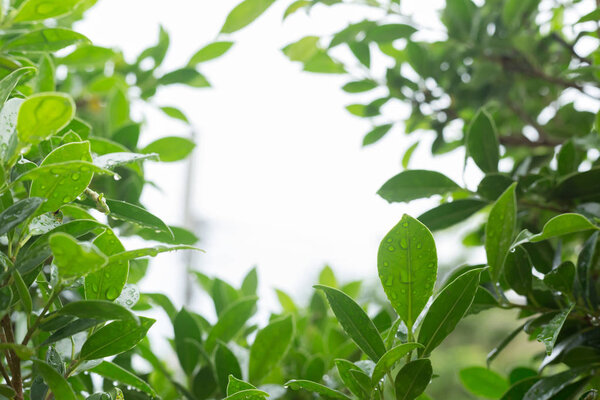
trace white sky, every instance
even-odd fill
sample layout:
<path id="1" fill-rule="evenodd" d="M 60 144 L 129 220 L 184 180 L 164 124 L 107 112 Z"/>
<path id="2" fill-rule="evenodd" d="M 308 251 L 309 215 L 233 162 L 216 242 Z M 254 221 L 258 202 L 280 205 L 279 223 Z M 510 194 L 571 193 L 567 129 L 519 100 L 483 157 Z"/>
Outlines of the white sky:
<path id="1" fill-rule="evenodd" d="M 155 104 L 181 107 L 191 119 L 199 135 L 199 144 L 195 153 L 193 213 L 201 223 L 195 225 L 203 239 L 199 246 L 208 252 L 195 258 L 194 267 L 210 275 L 218 275 L 237 285 L 253 264 L 258 266 L 262 294 L 269 306 L 273 305 L 273 287 L 283 288 L 297 298 L 306 297 L 321 267 L 328 262 L 343 280 L 362 277 L 376 278 L 376 254 L 379 241 L 406 211 L 415 217 L 434 203 L 430 200 L 412 204 L 388 204 L 374 193 L 387 179 L 400 171 L 402 153 L 416 140 L 395 129 L 373 147 L 361 148 L 362 137 L 369 128 L 368 122 L 352 116 L 343 107 L 360 99 L 342 92 L 343 78 L 301 72 L 300 65 L 291 63 L 280 51 L 283 46 L 306 35 L 335 32 L 351 21 L 365 19 L 365 9 L 315 7 L 310 18 L 299 12 L 282 24 L 281 17 L 287 3 L 280 1 L 251 26 L 233 35 L 234 46 L 226 56 L 206 64 L 202 71 L 214 85 L 213 89 L 168 88 L 159 91 Z M 129 59 L 156 41 L 159 23 L 171 34 L 171 47 L 165 64 L 167 70 L 183 66 L 191 54 L 214 39 L 228 13 L 239 0 L 200 1 L 196 0 L 101 0 L 77 28 L 99 45 L 122 48 Z M 147 176 L 162 188 L 163 192 L 152 189 L 144 191 L 143 202 L 169 224 L 183 225 L 183 194 L 186 166 L 185 162 L 166 165 L 147 163 Z M 162 255 L 154 261 L 150 276 L 144 281 L 143 290 L 166 292 L 182 302 L 184 276 L 180 255 Z M 428 137 L 412 157 L 411 168 L 438 169 L 461 183 L 462 152 L 431 160 L 428 151 L 432 137 Z M 142 140 L 145 144 L 160 136 L 189 134 L 186 127 L 150 110 Z M 430 26 L 435 23 L 434 13 L 442 1 L 421 0 L 403 3 L 408 7 L 417 7 L 423 24 Z M 438 246 L 439 258 L 447 262 L 457 256 L 458 240 L 455 235 Z M 192 308 L 204 308 L 206 299 L 196 299 Z M 407 110 L 391 110 L 399 119 Z"/>

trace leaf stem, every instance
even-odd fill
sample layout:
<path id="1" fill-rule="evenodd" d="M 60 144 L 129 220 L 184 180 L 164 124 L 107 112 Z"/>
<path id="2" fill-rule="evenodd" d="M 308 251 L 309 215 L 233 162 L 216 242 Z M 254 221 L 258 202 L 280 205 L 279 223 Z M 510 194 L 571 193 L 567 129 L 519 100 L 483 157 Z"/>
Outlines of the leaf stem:
<path id="1" fill-rule="evenodd" d="M 35 321 L 28 330 L 23 340 L 22 345 L 27 345 L 27 344 L 39 326 L 41 321 L 48 311 L 54 301 L 63 289 L 62 285 L 59 284 L 54 288 L 52 293 L 49 298 L 40 314 L 38 316 Z"/>

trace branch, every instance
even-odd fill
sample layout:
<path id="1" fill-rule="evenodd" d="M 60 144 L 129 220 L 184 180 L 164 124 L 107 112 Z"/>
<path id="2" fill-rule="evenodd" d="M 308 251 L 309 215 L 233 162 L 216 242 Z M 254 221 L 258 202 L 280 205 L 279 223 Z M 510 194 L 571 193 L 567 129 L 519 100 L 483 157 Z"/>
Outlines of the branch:
<path id="1" fill-rule="evenodd" d="M 589 58 L 582 56 L 581 56 L 575 51 L 574 46 L 574 45 L 567 42 L 559 35 L 555 32 L 554 32 L 549 36 L 556 41 L 568 50 L 569 50 L 572 55 L 577 59 L 582 62 L 589 63 L 591 66 L 592 62 Z"/>

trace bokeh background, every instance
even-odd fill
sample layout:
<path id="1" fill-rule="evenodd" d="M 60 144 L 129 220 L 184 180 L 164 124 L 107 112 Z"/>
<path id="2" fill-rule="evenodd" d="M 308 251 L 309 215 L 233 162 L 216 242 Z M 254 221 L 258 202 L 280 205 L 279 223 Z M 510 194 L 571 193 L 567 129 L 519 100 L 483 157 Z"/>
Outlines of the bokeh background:
<path id="1" fill-rule="evenodd" d="M 225 56 L 205 64 L 202 71 L 214 87 L 200 90 L 184 87 L 161 88 L 155 98 L 156 105 L 181 107 L 193 123 L 194 131 L 141 104 L 134 105 L 136 114 L 147 121 L 143 141 L 150 142 L 163 135 L 194 136 L 198 144 L 191 159 L 169 165 L 146 163 L 147 175 L 158 187 L 144 191 L 142 202 L 169 224 L 186 226 L 197 233 L 206 252 L 189 258 L 184 254 L 162 255 L 151 263 L 149 274 L 142 283 L 142 290 L 166 293 L 179 305 L 186 305 L 205 314 L 212 309 L 209 300 L 198 290 L 190 291 L 188 267 L 239 284 L 248 269 L 258 267 L 262 311 L 278 309 L 274 288 L 283 289 L 301 304 L 306 303 L 321 267 L 330 264 L 340 281 L 365 279 L 367 288 L 376 286 L 376 254 L 380 239 L 406 213 L 416 216 L 436 203 L 436 198 L 405 204 L 388 204 L 375 193 L 385 180 L 401 170 L 401 154 L 413 143 L 398 129 L 373 146 L 361 148 L 362 137 L 369 129 L 368 123 L 350 115 L 343 107 L 358 100 L 342 91 L 343 78 L 306 73 L 284 56 L 280 48 L 309 34 L 321 35 L 336 32 L 352 22 L 379 15 L 366 15 L 364 7 L 329 8 L 316 6 L 309 16 L 298 12 L 283 23 L 281 19 L 287 2 L 278 2 L 258 21 L 229 38 L 236 44 Z M 169 32 L 172 42 L 163 67 L 167 70 L 183 65 L 196 50 L 214 40 L 228 12 L 237 4 L 238 0 L 101 0 L 75 28 L 100 46 L 119 47 L 129 60 L 156 41 L 160 24 Z M 514 314 L 489 312 L 467 318 L 433 359 L 440 376 L 429 393 L 438 398 L 471 398 L 459 388 L 457 373 L 463 366 L 485 364 L 485 354 L 516 326 Z M 429 142 L 414 154 L 410 167 L 440 170 L 454 180 L 470 186 L 480 178 L 474 169 L 463 170 L 464 153 L 460 149 L 433 160 L 426 151 Z M 441 273 L 466 262 L 485 263 L 483 251 L 464 253 L 456 230 L 436 232 Z M 420 25 L 429 28 L 418 34 L 434 38 L 439 25 L 437 10 L 444 5 L 442 0 L 410 0 L 402 3 Z M 516 340 L 495 365 L 502 373 L 517 365 L 526 365 L 532 352 L 542 347 Z M 400 105 L 383 111 L 401 121 L 409 112 Z M 171 337 L 170 326 L 158 324 L 151 333 L 156 337 Z M 386 68 L 384 60 L 373 59 L 374 68 Z"/>

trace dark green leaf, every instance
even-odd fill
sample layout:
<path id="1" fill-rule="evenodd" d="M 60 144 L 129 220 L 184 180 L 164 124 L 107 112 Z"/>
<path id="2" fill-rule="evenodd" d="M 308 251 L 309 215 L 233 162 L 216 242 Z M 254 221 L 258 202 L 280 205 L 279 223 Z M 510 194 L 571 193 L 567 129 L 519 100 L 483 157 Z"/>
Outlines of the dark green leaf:
<path id="1" fill-rule="evenodd" d="M 518 246 L 508 253 L 505 261 L 504 270 L 504 275 L 509 286 L 517 293 L 522 295 L 526 295 L 531 291 L 532 285 L 532 265 L 526 250 L 524 250 L 522 246 Z"/>
<path id="2" fill-rule="evenodd" d="M 311 392 L 316 393 L 325 398 L 331 399 L 350 400 L 350 398 L 344 394 L 336 390 L 327 387 L 318 383 L 306 380 L 290 380 L 284 384 L 292 390 L 298 390 L 303 389 Z"/>
<path id="3" fill-rule="evenodd" d="M 38 197 L 32 197 L 18 201 L 0 213 L 0 236 L 7 233 L 26 220 L 33 215 L 45 200 L 44 198 Z"/>
<path id="4" fill-rule="evenodd" d="M 118 382 L 124 385 L 130 386 L 147 394 L 155 398 L 157 395 L 150 385 L 137 376 L 118 365 L 108 361 L 104 361 L 90 370 L 90 371 L 110 380 Z"/>
<path id="5" fill-rule="evenodd" d="M 386 124 L 384 125 L 377 126 L 370 131 L 366 134 L 363 140 L 363 147 L 374 143 L 378 141 L 386 135 L 394 125 L 390 124 Z"/>
<path id="6" fill-rule="evenodd" d="M 105 321 L 112 320 L 132 321 L 138 323 L 139 321 L 137 316 L 128 309 L 118 304 L 104 300 L 82 300 L 69 303 L 63 306 L 57 313 L 57 315 L 69 315 L 81 318 L 88 318 Z"/>
<path id="7" fill-rule="evenodd" d="M 396 391 L 396 400 L 411 400 L 415 399 L 424 392 L 430 381 L 433 373 L 431 363 L 429 359 L 418 359 L 407 363 L 407 364 L 402 367 L 396 376 L 394 384 Z"/>
<path id="8" fill-rule="evenodd" d="M 222 393 L 226 393 L 230 375 L 240 379 L 242 378 L 242 372 L 238 361 L 235 355 L 223 344 L 219 344 L 216 349 L 215 354 L 215 369 L 217 381 L 221 389 Z"/>
<path id="9" fill-rule="evenodd" d="M 56 399 L 67 400 L 78 400 L 73 390 L 65 378 L 51 366 L 44 362 L 39 360 L 34 361 L 36 368 L 37 368 Z"/>
<path id="10" fill-rule="evenodd" d="M 492 118 L 484 109 L 480 109 L 469 127 L 466 142 L 467 151 L 479 168 L 485 173 L 498 172 L 499 152 L 499 143 L 495 125 Z"/>
<path id="11" fill-rule="evenodd" d="M 396 363 L 407 354 L 416 349 L 423 348 L 423 344 L 411 342 L 412 343 L 404 343 L 396 346 L 387 351 L 379 360 L 373 369 L 371 381 L 373 386 L 374 386 L 383 378 L 386 373 L 391 371 Z"/>
<path id="12" fill-rule="evenodd" d="M 485 201 L 474 199 L 461 199 L 451 202 L 442 204 L 420 215 L 418 219 L 432 231 L 444 229 L 463 221 L 487 205 Z"/>
<path id="13" fill-rule="evenodd" d="M 516 231 L 516 214 L 517 210 L 515 189 L 517 184 L 514 183 L 500 196 L 492 208 L 489 215 L 485 231 L 485 246 L 490 273 L 494 282 L 497 282 L 502 272 L 506 256 L 509 250 Z"/>
<path id="14" fill-rule="evenodd" d="M 408 170 L 400 173 L 389 180 L 379 189 L 378 194 L 389 202 L 406 202 L 417 199 L 429 197 L 437 194 L 442 195 L 452 191 L 461 189 L 457 184 L 442 174 L 438 172 L 426 170 Z"/>
<path id="15" fill-rule="evenodd" d="M 202 343 L 202 335 L 198 324 L 193 316 L 183 307 L 175 317 L 173 322 L 173 326 L 175 337 L 175 348 L 181 366 L 185 373 L 189 375 L 193 372 L 200 359 L 200 351 L 197 345 Z"/>
<path id="16" fill-rule="evenodd" d="M 91 360 L 116 355 L 131 349 L 141 340 L 145 337 L 147 332 L 156 320 L 140 317 L 140 324 L 133 321 L 114 321 L 94 332 L 86 341 L 83 345 L 80 354 L 81 360 Z"/>

